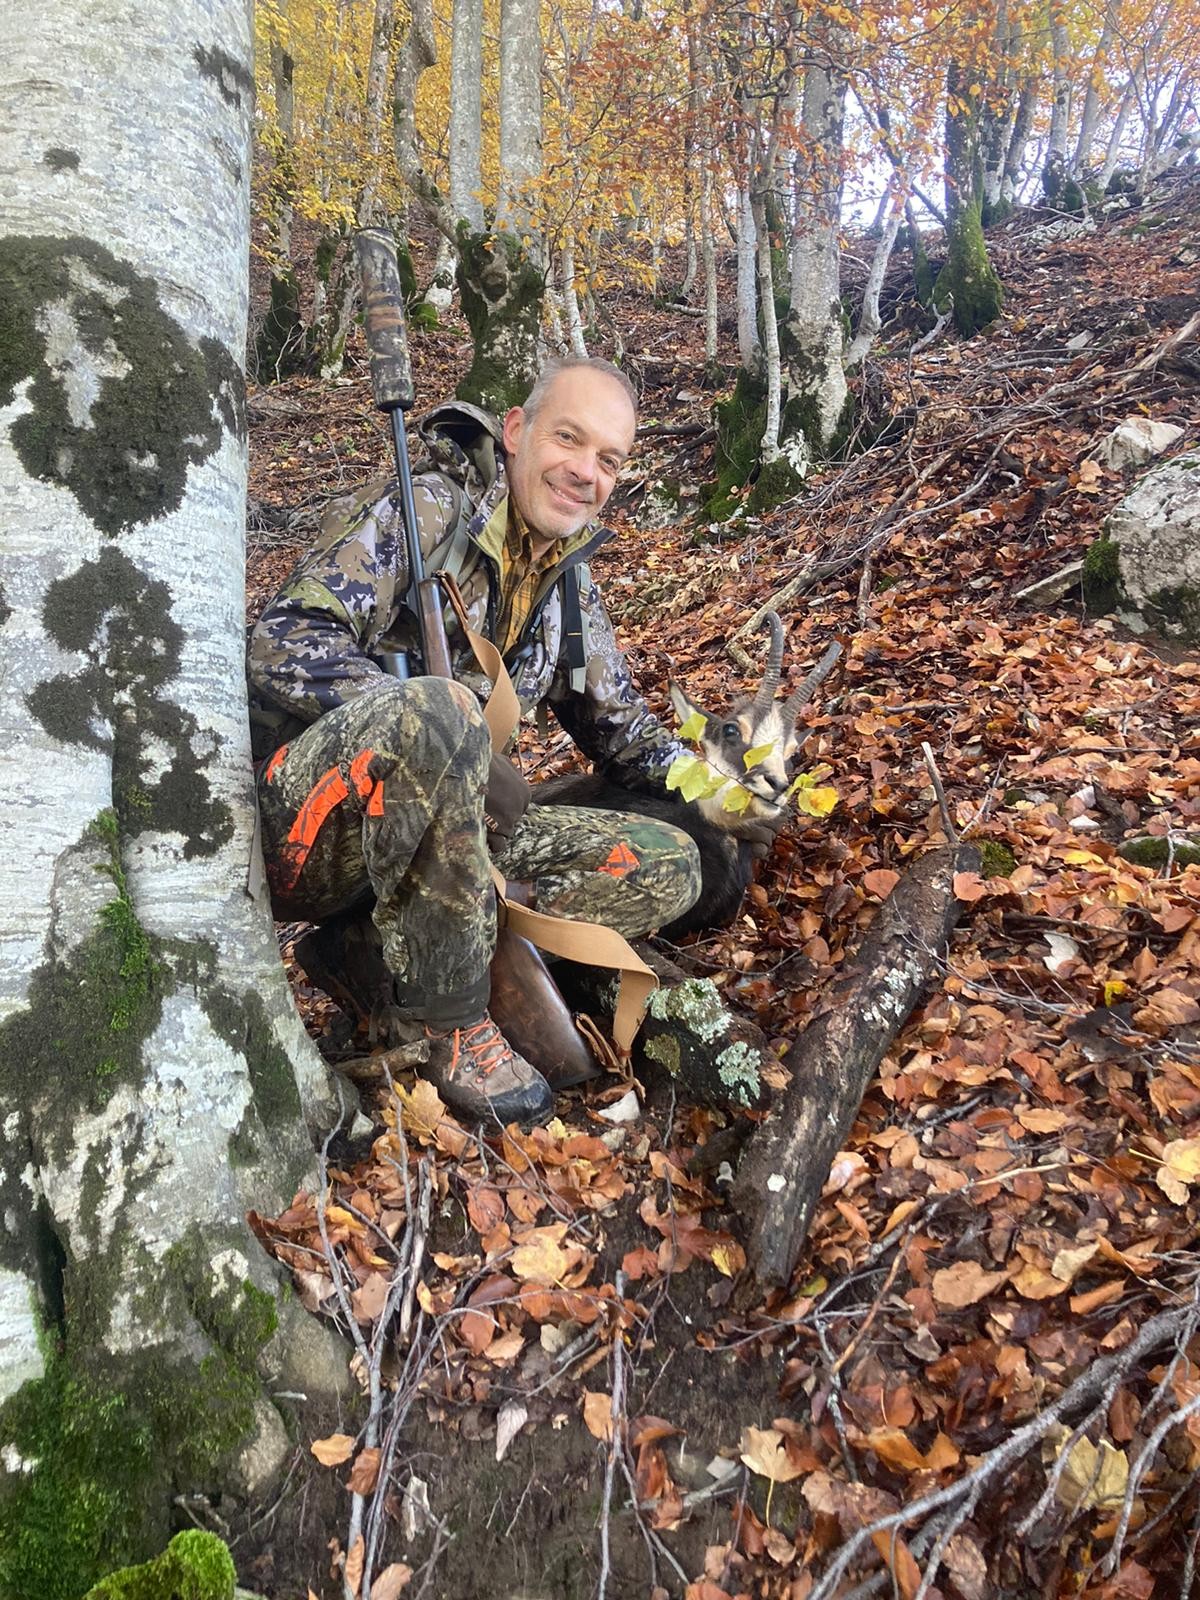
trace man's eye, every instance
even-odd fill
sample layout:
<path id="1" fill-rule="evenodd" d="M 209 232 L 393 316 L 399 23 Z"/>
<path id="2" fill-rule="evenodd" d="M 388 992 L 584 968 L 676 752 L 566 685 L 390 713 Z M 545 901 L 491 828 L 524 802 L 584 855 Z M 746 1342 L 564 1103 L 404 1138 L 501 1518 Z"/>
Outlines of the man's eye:
<path id="1" fill-rule="evenodd" d="M 620 462 L 612 458 L 602 458 L 602 464 L 606 471 L 615 476 L 618 472 L 620 468 Z"/>

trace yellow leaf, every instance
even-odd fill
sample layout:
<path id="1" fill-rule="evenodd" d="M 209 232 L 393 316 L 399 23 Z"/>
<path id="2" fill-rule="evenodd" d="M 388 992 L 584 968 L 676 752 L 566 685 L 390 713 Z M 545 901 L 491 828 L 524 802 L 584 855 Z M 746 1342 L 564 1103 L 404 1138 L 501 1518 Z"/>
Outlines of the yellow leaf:
<path id="1" fill-rule="evenodd" d="M 718 774 L 713 774 L 702 758 L 684 753 L 674 760 L 667 772 L 665 783 L 668 790 L 678 790 L 684 800 L 691 802 L 715 793 L 727 781 Z"/>
<path id="2" fill-rule="evenodd" d="M 1103 1438 L 1098 1446 L 1084 1436 L 1071 1447 L 1056 1488 L 1056 1497 L 1066 1509 L 1097 1508 L 1115 1510 L 1123 1504 L 1128 1486 L 1129 1467 L 1126 1455 Z M 1071 1431 L 1060 1425 L 1055 1434 L 1048 1438 L 1056 1461 L 1061 1455 Z"/>
<path id="3" fill-rule="evenodd" d="M 583 1415 L 585 1424 L 591 1434 L 597 1439 L 603 1442 L 610 1442 L 613 1432 L 612 1405 L 611 1396 L 605 1393 L 585 1390 L 583 1398 Z"/>
<path id="4" fill-rule="evenodd" d="M 711 1256 L 712 1263 L 723 1275 L 731 1277 L 744 1265 L 744 1253 L 728 1245 L 721 1244 L 714 1247 Z M 738 1261 L 738 1255 L 742 1255 L 742 1261 Z"/>
<path id="5" fill-rule="evenodd" d="M 1128 985 L 1123 980 L 1110 979 L 1105 982 L 1103 990 L 1103 1005 L 1110 1006 L 1128 992 Z"/>
<path id="6" fill-rule="evenodd" d="M 1188 1186 L 1200 1180 L 1200 1136 L 1187 1139 L 1179 1139 L 1168 1142 L 1163 1149 L 1162 1163 L 1156 1175 L 1158 1185 L 1175 1204 L 1185 1204 L 1188 1197 Z"/>
<path id="7" fill-rule="evenodd" d="M 510 1265 L 515 1276 L 523 1280 L 549 1285 L 559 1282 L 572 1265 L 572 1257 L 562 1246 L 561 1242 L 567 1230 L 567 1224 L 563 1223 L 532 1229 L 514 1249 Z"/>
<path id="8" fill-rule="evenodd" d="M 311 1452 L 320 1463 L 327 1467 L 335 1467 L 342 1464 L 349 1459 L 354 1447 L 354 1437 L 338 1433 L 326 1438 L 314 1441 L 310 1447 Z"/>
<path id="9" fill-rule="evenodd" d="M 784 1436 L 774 1428 L 761 1430 L 749 1425 L 742 1432 L 740 1446 L 742 1462 L 756 1473 L 774 1482 L 786 1483 L 804 1474 L 804 1467 L 795 1463 L 788 1455 Z"/>
<path id="10" fill-rule="evenodd" d="M 739 814 L 746 811 L 750 805 L 753 797 L 749 790 L 738 784 L 731 784 L 728 791 L 722 798 L 722 809 L 728 812 Z"/>
<path id="11" fill-rule="evenodd" d="M 745 752 L 743 756 L 744 767 L 748 771 L 760 764 L 769 757 L 775 747 L 773 742 L 755 747 Z"/>
<path id="12" fill-rule="evenodd" d="M 703 713 L 694 709 L 681 726 L 679 730 L 679 737 L 686 741 L 697 741 L 702 737 L 706 723 Z"/>

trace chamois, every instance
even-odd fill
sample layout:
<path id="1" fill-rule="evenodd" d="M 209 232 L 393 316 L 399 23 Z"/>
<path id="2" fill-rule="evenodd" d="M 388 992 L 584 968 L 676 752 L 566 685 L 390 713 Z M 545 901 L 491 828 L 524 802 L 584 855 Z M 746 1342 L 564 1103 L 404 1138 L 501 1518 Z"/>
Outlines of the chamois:
<path id="1" fill-rule="evenodd" d="M 786 701 L 777 701 L 784 649 L 784 628 L 772 610 L 764 614 L 772 638 L 764 674 L 756 693 L 741 700 L 724 716 L 713 715 L 692 703 L 675 682 L 669 685 L 670 695 L 681 722 L 698 713 L 705 721 L 699 748 L 710 770 L 730 780 L 712 795 L 694 802 L 685 802 L 678 793 L 630 788 L 601 773 L 575 773 L 548 780 L 534 790 L 537 804 L 578 806 L 630 812 L 665 821 L 690 835 L 699 849 L 702 873 L 701 891 L 693 908 L 660 930 L 667 939 L 733 920 L 751 879 L 753 852 L 751 844 L 728 830 L 733 819 L 721 802 L 734 783 L 749 791 L 752 798 L 743 816 L 750 820 L 776 817 L 791 781 L 789 765 L 797 747 L 796 717 L 831 671 L 842 650 L 831 644 L 821 661 Z M 748 771 L 744 764 L 746 753 L 770 745 L 770 752 Z"/>

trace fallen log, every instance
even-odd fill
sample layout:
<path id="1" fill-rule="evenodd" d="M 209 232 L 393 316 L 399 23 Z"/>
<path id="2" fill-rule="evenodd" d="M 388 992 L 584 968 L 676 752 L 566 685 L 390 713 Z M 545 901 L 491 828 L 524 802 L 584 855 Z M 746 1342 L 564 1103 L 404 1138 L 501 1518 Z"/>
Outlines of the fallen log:
<path id="1" fill-rule="evenodd" d="M 805 1240 L 825 1181 L 886 1050 L 938 969 L 939 960 L 963 906 L 952 892 L 955 873 L 978 870 L 978 852 L 967 843 L 930 850 L 902 876 L 820 1010 L 784 1058 L 792 1078 L 749 1143 L 733 1189 L 733 1209 L 742 1220 L 749 1270 L 758 1286 L 787 1285 Z"/>

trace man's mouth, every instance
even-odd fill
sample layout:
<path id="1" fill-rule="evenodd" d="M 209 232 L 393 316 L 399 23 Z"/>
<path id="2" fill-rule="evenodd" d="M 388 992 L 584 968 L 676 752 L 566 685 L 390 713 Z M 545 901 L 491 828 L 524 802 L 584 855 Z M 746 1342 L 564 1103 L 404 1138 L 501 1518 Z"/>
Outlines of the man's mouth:
<path id="1" fill-rule="evenodd" d="M 555 484 L 549 482 L 547 486 L 560 505 L 571 511 L 585 511 L 590 508 L 592 502 L 590 498 L 582 498 L 575 495 Z"/>

